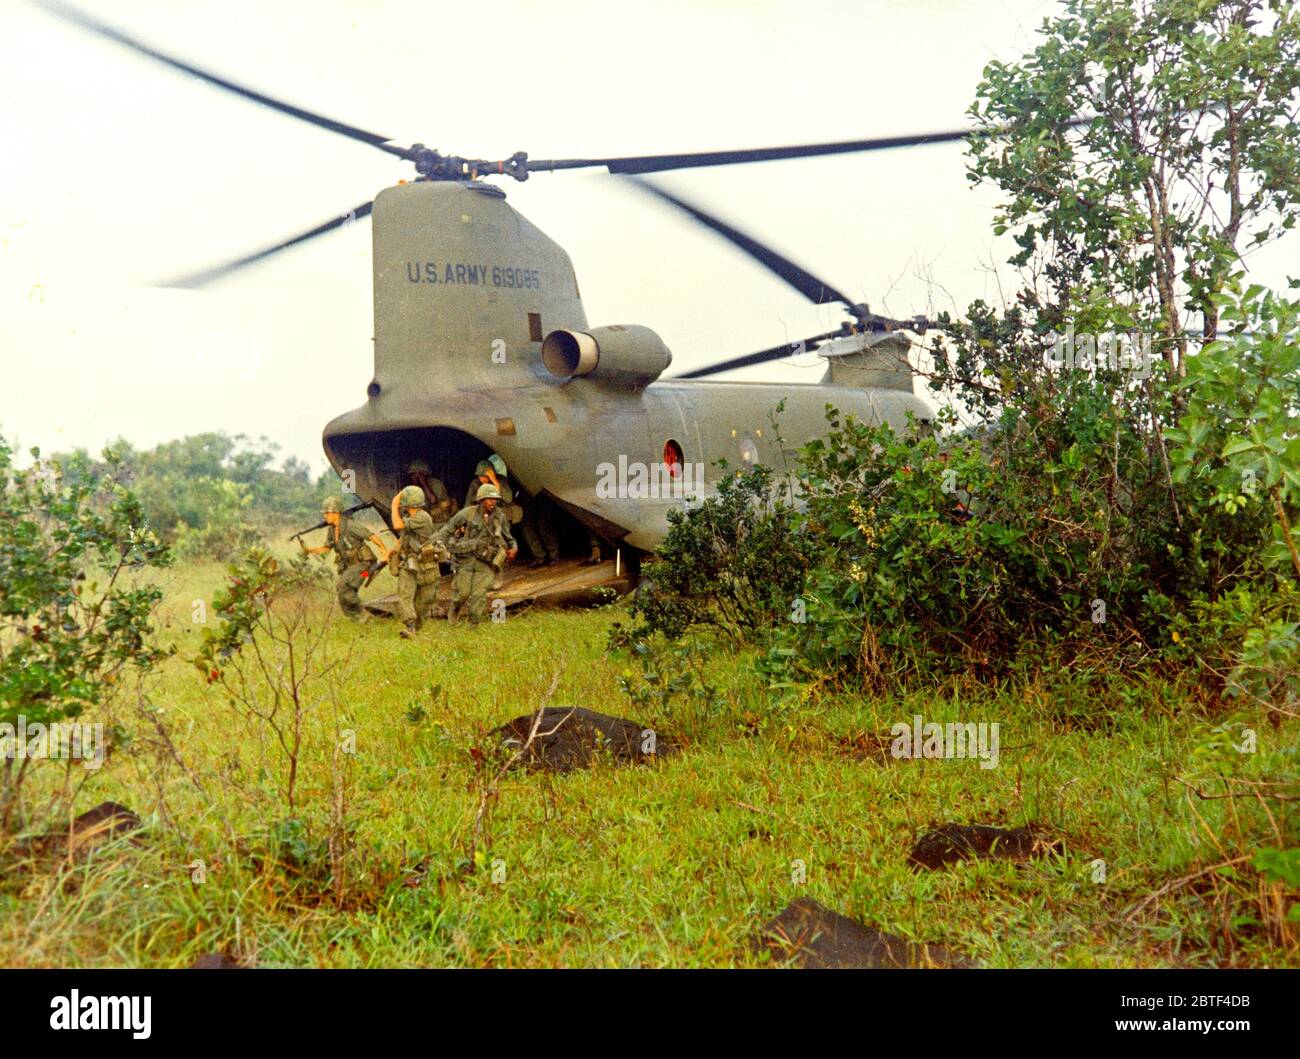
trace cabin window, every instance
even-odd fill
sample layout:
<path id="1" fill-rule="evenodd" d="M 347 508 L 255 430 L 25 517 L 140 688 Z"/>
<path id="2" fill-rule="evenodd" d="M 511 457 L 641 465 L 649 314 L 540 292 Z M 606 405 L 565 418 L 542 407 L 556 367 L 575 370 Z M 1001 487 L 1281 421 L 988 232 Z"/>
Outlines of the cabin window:
<path id="1" fill-rule="evenodd" d="M 528 313 L 528 319 L 530 340 L 534 342 L 542 342 L 544 338 L 541 316 L 539 313 Z"/>
<path id="2" fill-rule="evenodd" d="M 757 444 L 754 436 L 746 434 L 740 438 L 739 452 L 741 463 L 746 470 L 752 469 L 759 460 Z"/>
<path id="3" fill-rule="evenodd" d="M 679 478 L 683 471 L 683 453 L 681 447 L 677 441 L 670 439 L 664 444 L 663 457 L 670 478 L 675 479 Z"/>

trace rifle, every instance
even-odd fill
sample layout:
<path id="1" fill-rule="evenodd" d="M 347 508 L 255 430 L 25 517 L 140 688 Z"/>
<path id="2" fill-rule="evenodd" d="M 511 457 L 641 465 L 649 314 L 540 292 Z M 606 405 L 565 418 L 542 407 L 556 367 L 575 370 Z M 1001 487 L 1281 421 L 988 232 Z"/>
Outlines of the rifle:
<path id="1" fill-rule="evenodd" d="M 298 532 L 290 536 L 289 540 L 295 540 L 305 535 L 327 526 L 329 523 L 323 520 L 313 526 Z M 370 501 L 366 501 L 345 510 L 340 515 L 350 515 L 369 507 L 375 506 Z"/>

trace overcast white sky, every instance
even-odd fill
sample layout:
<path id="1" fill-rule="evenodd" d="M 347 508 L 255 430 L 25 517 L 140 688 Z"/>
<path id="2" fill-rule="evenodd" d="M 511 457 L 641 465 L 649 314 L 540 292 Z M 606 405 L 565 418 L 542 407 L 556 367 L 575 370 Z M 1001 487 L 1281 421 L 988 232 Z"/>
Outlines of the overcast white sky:
<path id="1" fill-rule="evenodd" d="M 24 445 L 97 447 L 119 434 L 142 446 L 207 429 L 268 436 L 318 470 L 326 466 L 318 440 L 325 421 L 363 402 L 373 360 L 369 222 L 353 225 L 197 293 L 151 287 L 153 281 L 220 262 L 335 216 L 412 172 L 402 161 L 234 97 L 62 23 L 21 0 L 0 0 L 0 413 L 0 431 Z M 985 62 L 1026 52 L 1051 0 L 910 0 L 666 3 L 358 0 L 78 0 L 81 8 L 167 51 L 283 99 L 394 138 L 472 157 L 583 157 L 763 146 L 960 128 Z M 684 172 L 659 178 L 878 309 L 895 315 L 963 308 L 974 297 L 998 297 L 986 264 L 1008 256 L 988 233 L 996 195 L 968 187 L 960 145 Z M 511 203 L 571 252 L 591 323 L 645 323 L 674 349 L 674 371 L 836 327 L 840 313 L 810 305 L 730 246 L 604 175 L 566 173 L 505 184 Z M 1280 282 L 1291 247 L 1275 245 L 1253 262 L 1265 282 Z M 822 370 L 775 364 L 740 376 L 808 381 Z"/>

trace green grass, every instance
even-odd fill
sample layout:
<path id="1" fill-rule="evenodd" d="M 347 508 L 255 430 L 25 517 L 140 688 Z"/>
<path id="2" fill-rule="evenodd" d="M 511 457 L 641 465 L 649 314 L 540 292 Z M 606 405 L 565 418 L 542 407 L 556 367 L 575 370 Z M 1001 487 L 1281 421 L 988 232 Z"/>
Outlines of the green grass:
<path id="1" fill-rule="evenodd" d="M 1295 844 L 1294 803 L 1248 798 L 1202 800 L 1190 790 L 1210 728 L 1230 716 L 1196 689 L 1149 679 L 1120 706 L 1115 691 L 1097 692 L 1095 729 L 1078 724 L 1081 711 L 1031 684 L 988 690 L 956 683 L 897 701 L 829 695 L 778 708 L 742 652 L 716 650 L 710 663 L 723 703 L 711 713 L 671 700 L 646 717 L 632 708 L 618 678 L 637 674 L 632 659 L 606 653 L 606 632 L 622 611 L 528 612 L 475 628 L 434 623 L 415 641 L 399 640 L 395 623 L 332 620 L 324 644 L 338 669 L 309 685 L 297 809 L 303 828 L 287 847 L 273 839 L 290 814 L 278 787 L 285 759 L 264 725 L 242 719 L 187 661 L 199 641 L 193 601 L 210 601 L 223 573 L 210 563 L 164 573 L 163 636 L 179 650 L 145 686 L 181 759 L 160 746 L 131 689 L 120 689 L 112 714 L 134 737 L 77 796 L 77 812 L 107 798 L 123 802 L 147 819 L 147 841 L 103 848 L 89 860 L 69 865 L 35 864 L 0 879 L 0 965 L 184 966 L 202 951 L 224 950 L 263 966 L 742 966 L 766 962 L 748 948 L 755 929 L 799 895 L 908 938 L 943 943 L 991 966 L 1297 965 L 1296 925 L 1282 920 L 1298 896 L 1238 865 L 1181 883 L 1185 876 L 1267 845 Z M 597 767 L 561 777 L 515 771 L 501 780 L 477 868 L 468 856 L 484 770 L 470 753 L 489 729 L 536 708 L 559 675 L 553 702 L 630 716 L 685 746 L 653 767 Z M 1063 853 L 1027 863 L 982 862 L 917 873 L 905 863 L 913 842 L 928 826 L 949 821 L 1043 825 L 1063 841 Z M 931 720 L 997 721 L 1001 726 L 1001 766 L 984 770 L 973 760 L 872 763 L 852 756 L 854 740 L 917 714 Z M 1296 752 L 1294 721 L 1276 729 L 1258 722 L 1260 751 L 1240 766 L 1247 778 Z M 341 878 L 333 878 L 326 843 L 350 833 Z M 53 789 L 62 773 L 42 761 L 28 797 Z M 335 754 L 336 732 L 355 732 L 356 754 Z M 315 621 L 331 620 L 330 598 L 310 600 Z M 1136 904 L 1170 883 L 1170 889 L 1131 916 Z M 1098 859 L 1106 861 L 1106 882 L 1091 881 Z"/>

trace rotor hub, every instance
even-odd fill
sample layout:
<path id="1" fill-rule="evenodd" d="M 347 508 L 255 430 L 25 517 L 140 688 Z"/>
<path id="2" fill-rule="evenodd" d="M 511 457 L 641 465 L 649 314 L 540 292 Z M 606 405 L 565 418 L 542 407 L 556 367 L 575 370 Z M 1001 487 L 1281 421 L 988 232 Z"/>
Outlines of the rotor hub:
<path id="1" fill-rule="evenodd" d="M 526 181 L 529 174 L 527 153 L 520 150 L 505 160 L 493 161 L 478 159 L 467 159 L 459 156 L 447 155 L 418 143 L 411 146 L 403 156 L 414 164 L 420 179 L 435 181 L 456 181 L 475 180 L 482 176 L 499 175 L 509 176 L 519 181 Z"/>

